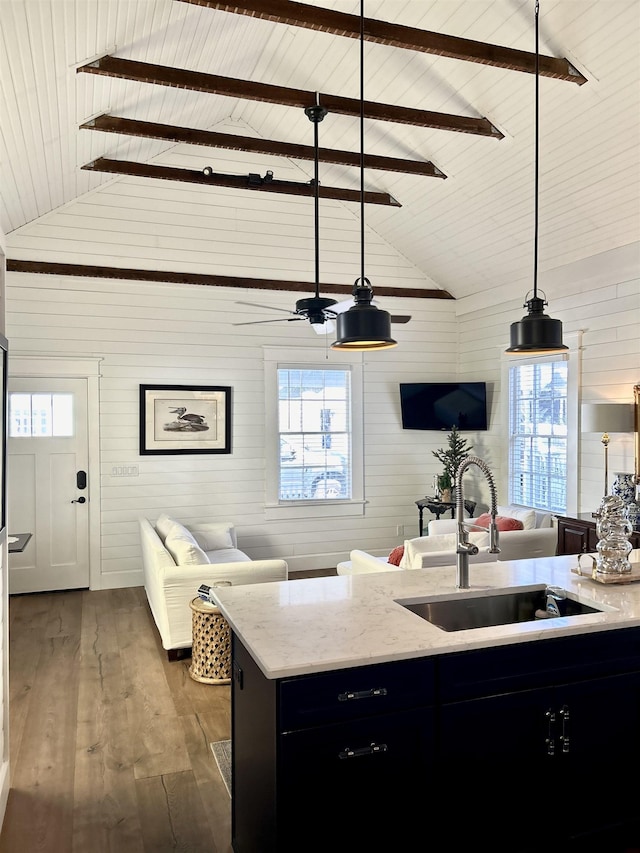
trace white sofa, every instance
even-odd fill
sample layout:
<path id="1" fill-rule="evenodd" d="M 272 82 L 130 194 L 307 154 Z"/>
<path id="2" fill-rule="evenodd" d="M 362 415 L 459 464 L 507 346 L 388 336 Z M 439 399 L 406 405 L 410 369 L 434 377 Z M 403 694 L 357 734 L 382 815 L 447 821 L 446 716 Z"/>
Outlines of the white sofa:
<path id="1" fill-rule="evenodd" d="M 405 541 L 403 555 L 399 566 L 388 563 L 388 556 L 376 556 L 357 549 L 350 551 L 350 560 L 338 564 L 336 572 L 340 575 L 359 574 L 373 572 L 397 571 L 456 564 L 456 519 L 441 519 L 428 522 L 428 535 Z M 551 556 L 555 556 L 557 548 L 557 529 L 551 514 L 521 507 L 500 506 L 497 515 L 521 519 L 525 525 L 524 529 L 503 531 L 499 533 L 500 554 L 488 554 L 489 538 L 488 532 L 469 530 L 469 540 L 479 546 L 479 554 L 469 556 L 469 563 L 513 560 Z M 476 519 L 464 519 L 472 524 Z"/>
<path id="2" fill-rule="evenodd" d="M 151 611 L 160 635 L 163 647 L 167 650 L 169 659 L 174 660 L 184 655 L 180 650 L 192 648 L 192 612 L 189 605 L 201 584 L 211 585 L 218 580 L 231 580 L 233 584 L 249 584 L 288 580 L 288 565 L 283 559 L 253 560 L 237 547 L 236 530 L 231 522 L 214 522 L 185 526 L 165 514 L 161 514 L 154 524 L 144 517 L 139 518 L 145 589 Z"/>

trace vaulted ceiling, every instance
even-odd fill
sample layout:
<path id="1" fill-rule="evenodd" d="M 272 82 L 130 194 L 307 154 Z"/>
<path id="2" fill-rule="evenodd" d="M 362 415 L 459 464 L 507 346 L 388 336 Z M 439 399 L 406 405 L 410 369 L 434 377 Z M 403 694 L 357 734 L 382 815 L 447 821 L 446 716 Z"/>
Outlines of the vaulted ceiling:
<path id="1" fill-rule="evenodd" d="M 359 192 L 360 0 L 317 0 L 307 3 L 259 0 L 237 4 L 200 0 L 0 0 L 0 219 L 10 264 L 42 262 L 36 246 L 25 249 L 18 238 L 30 227 L 110 182 L 136 176 L 138 193 L 157 180 L 204 185 L 212 198 L 229 188 L 278 195 L 278 204 L 287 205 L 292 194 L 312 195 L 313 134 L 303 108 L 319 101 L 330 111 L 320 126 L 321 195 L 357 210 Z M 534 0 L 365 0 L 365 59 L 366 226 L 420 272 L 415 291 L 459 299 L 527 278 L 532 264 L 534 193 Z M 640 230 L 640 6 L 637 0 L 540 0 L 540 267 L 546 271 L 637 241 Z M 302 176 L 290 181 L 292 163 Z"/>

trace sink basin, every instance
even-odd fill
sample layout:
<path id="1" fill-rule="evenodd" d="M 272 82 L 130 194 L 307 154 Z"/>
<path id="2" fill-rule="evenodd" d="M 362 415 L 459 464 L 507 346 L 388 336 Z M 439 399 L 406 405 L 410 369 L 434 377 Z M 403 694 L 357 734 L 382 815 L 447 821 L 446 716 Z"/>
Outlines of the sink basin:
<path id="1" fill-rule="evenodd" d="M 461 595 L 451 599 L 410 602 L 399 601 L 400 604 L 417 615 L 447 632 L 526 622 L 553 617 L 545 617 L 546 611 L 546 587 L 516 591 L 508 590 L 480 596 Z M 575 600 L 567 596 L 559 602 L 561 616 L 571 616 L 603 612 L 597 608 Z"/>

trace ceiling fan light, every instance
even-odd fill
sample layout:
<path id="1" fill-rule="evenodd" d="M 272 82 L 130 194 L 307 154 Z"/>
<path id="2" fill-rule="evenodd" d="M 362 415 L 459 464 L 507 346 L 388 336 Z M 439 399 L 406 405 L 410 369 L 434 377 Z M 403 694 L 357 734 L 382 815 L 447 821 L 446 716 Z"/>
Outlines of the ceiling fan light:
<path id="1" fill-rule="evenodd" d="M 569 347 L 563 344 L 562 335 L 562 324 L 560 320 L 553 319 L 544 313 L 545 302 L 537 296 L 525 303 L 529 313 L 519 321 L 512 323 L 510 327 L 510 346 L 505 352 L 509 354 L 515 354 L 522 353 L 526 354 L 545 353 L 568 351 Z"/>
<path id="2" fill-rule="evenodd" d="M 335 350 L 363 351 L 387 349 L 397 346 L 397 342 L 391 336 L 391 318 L 389 313 L 369 304 L 356 305 L 337 316 L 337 339 L 330 347 Z"/>

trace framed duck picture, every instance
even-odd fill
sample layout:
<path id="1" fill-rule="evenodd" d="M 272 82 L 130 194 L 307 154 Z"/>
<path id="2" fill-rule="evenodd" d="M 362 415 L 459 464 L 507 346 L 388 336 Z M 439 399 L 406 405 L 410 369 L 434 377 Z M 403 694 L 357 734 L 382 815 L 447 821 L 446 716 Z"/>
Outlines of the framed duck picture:
<path id="1" fill-rule="evenodd" d="M 231 453 L 231 386 L 140 385 L 140 455 L 162 454 Z"/>

